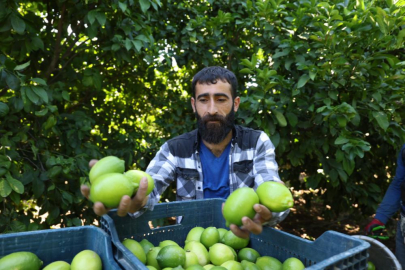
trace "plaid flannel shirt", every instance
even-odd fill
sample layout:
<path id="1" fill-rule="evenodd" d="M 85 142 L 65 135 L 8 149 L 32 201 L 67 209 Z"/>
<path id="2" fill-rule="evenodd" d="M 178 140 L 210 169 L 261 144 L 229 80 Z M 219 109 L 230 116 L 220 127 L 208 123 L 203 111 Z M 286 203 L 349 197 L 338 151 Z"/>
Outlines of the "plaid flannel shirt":
<path id="1" fill-rule="evenodd" d="M 176 182 L 177 185 L 176 194 L 178 201 L 200 199 L 204 199 L 203 188 L 203 174 L 202 167 L 199 155 L 199 136 L 197 130 L 192 131 L 176 137 L 163 144 L 158 152 L 147 168 L 146 172 L 150 174 L 155 182 L 155 188 L 149 196 L 149 200 L 143 210 L 133 214 L 133 218 L 139 216 L 146 210 L 153 210 L 154 205 L 159 202 L 160 196 L 171 183 Z M 275 160 L 275 148 L 268 136 L 264 132 L 240 126 L 235 126 L 232 139 L 229 160 L 230 169 L 229 176 L 230 192 L 242 187 L 250 187 L 256 190 L 259 185 L 266 181 L 276 181 L 281 182 L 278 172 L 278 166 Z M 282 221 L 288 215 L 289 210 L 279 213 L 273 213 L 272 218 L 268 224 L 269 226 L 273 226 Z"/>

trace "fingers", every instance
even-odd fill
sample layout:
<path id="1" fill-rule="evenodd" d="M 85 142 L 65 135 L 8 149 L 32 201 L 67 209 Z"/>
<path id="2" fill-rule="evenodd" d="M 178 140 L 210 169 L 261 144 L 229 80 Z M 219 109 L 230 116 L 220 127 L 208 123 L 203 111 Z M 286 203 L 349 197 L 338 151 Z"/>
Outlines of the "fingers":
<path id="1" fill-rule="evenodd" d="M 250 231 L 242 227 L 241 228 L 234 224 L 231 224 L 229 228 L 235 235 L 241 238 L 245 238 L 245 239 L 249 238 L 250 234 Z"/>
<path id="2" fill-rule="evenodd" d="M 89 163 L 89 167 L 92 168 L 97 161 L 98 163 L 98 160 L 96 159 L 91 159 Z"/>
<path id="3" fill-rule="evenodd" d="M 93 206 L 93 209 L 95 213 L 99 216 L 103 216 L 104 214 L 108 213 L 109 209 L 105 208 L 106 207 L 102 204 L 104 203 L 99 202 L 95 202 Z"/>
<path id="4" fill-rule="evenodd" d="M 130 209 L 131 203 L 131 198 L 129 196 L 125 195 L 124 195 L 121 200 L 119 206 L 117 210 L 117 215 L 121 217 L 122 217 L 126 216 Z"/>
<path id="5" fill-rule="evenodd" d="M 148 187 L 148 182 L 146 177 L 143 177 L 140 182 L 139 188 L 138 189 L 135 195 L 132 199 L 132 200 L 130 208 L 130 212 L 133 213 L 137 211 L 143 207 L 146 203 L 148 198 L 148 196 L 146 195 Z"/>
<path id="6" fill-rule="evenodd" d="M 89 199 L 90 188 L 86 185 L 81 185 L 80 189 L 82 194 L 85 198 Z"/>
<path id="7" fill-rule="evenodd" d="M 270 210 L 266 207 L 263 205 L 259 204 L 255 204 L 254 207 L 253 207 L 257 214 L 256 215 L 254 219 L 261 224 L 270 220 L 272 216 L 272 214 Z"/>

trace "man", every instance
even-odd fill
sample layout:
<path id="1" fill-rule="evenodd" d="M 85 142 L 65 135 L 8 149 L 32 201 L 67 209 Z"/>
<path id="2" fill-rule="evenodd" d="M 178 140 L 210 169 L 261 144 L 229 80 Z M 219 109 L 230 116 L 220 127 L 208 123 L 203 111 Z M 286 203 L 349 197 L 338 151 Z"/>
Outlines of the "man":
<path id="1" fill-rule="evenodd" d="M 176 180 L 177 186 L 177 200 L 188 200 L 208 198 L 227 198 L 235 189 L 248 186 L 255 189 L 265 181 L 274 181 L 281 182 L 278 173 L 278 166 L 275 160 L 275 148 L 267 135 L 263 132 L 234 125 L 234 118 L 240 103 L 240 98 L 236 95 L 238 84 L 235 75 L 229 70 L 216 66 L 204 68 L 196 74 L 192 82 L 193 95 L 191 99 L 191 105 L 197 119 L 197 129 L 174 138 L 164 143 L 145 171 L 151 175 L 155 182 L 155 188 L 149 197 L 145 196 L 147 181 L 141 182 L 138 192 L 132 199 L 124 196 L 117 211 L 119 215 L 126 215 L 129 211 L 135 217 L 140 215 L 144 210 L 153 210 L 153 206 L 159 201 L 160 196 L 169 185 Z M 233 224 L 229 227 L 236 235 L 247 238 L 250 233 L 259 234 L 262 230 L 263 223 L 269 222 L 271 226 L 283 220 L 289 214 L 288 210 L 281 213 L 271 213 L 265 206 L 258 204 L 253 207 L 257 213 L 253 220 L 246 217 L 242 220 L 243 226 L 239 227 Z M 94 203 L 94 211 L 100 215 L 105 214 L 108 210 L 100 203 Z M 83 187 L 82 192 L 86 197 L 88 194 L 88 188 Z"/>
<path id="2" fill-rule="evenodd" d="M 374 219 L 364 228 L 366 235 L 377 236 L 382 232 L 382 228 L 384 228 L 387 221 L 400 210 L 401 217 L 397 225 L 396 239 L 395 254 L 403 269 L 405 269 L 405 203 L 405 143 L 397 157 L 397 165 L 395 177 L 389 186 L 382 201 L 377 210 Z"/>

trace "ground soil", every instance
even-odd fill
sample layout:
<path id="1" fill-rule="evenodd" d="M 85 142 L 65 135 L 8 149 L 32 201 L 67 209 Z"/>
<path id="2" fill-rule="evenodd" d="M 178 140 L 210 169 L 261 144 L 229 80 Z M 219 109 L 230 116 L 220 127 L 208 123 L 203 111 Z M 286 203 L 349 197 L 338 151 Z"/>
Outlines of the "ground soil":
<path id="1" fill-rule="evenodd" d="M 350 235 L 364 235 L 364 228 L 370 220 L 371 222 L 372 216 L 365 220 L 361 221 L 356 221 L 348 216 L 346 217 L 343 215 L 337 219 L 332 221 L 325 220 L 322 216 L 323 205 L 319 203 L 312 203 L 310 209 L 305 208 L 305 200 L 299 198 L 295 202 L 294 208 L 292 208 L 290 213 L 285 220 L 280 223 L 276 228 L 300 237 L 311 240 L 315 240 L 326 231 L 331 230 Z M 387 234 L 390 236 L 388 240 L 379 240 L 384 244 L 394 253 L 395 251 L 395 243 L 396 219 L 392 219 L 387 224 Z"/>

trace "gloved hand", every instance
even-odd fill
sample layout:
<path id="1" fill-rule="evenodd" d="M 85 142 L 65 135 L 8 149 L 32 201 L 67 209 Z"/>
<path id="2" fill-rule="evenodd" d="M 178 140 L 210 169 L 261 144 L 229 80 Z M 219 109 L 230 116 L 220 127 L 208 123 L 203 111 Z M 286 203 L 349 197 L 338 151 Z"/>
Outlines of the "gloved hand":
<path id="1" fill-rule="evenodd" d="M 365 228 L 364 230 L 366 235 L 368 235 L 373 238 L 383 239 L 387 239 L 389 237 L 384 234 L 385 226 L 385 224 L 380 221 L 379 220 L 374 218 Z"/>

